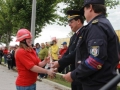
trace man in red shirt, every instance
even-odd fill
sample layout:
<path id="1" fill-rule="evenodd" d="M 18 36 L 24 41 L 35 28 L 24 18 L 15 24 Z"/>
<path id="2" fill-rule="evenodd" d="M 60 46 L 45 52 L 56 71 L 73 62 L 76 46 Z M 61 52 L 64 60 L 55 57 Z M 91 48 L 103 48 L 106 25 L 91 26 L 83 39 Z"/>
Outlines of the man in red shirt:
<path id="1" fill-rule="evenodd" d="M 67 42 L 64 42 L 60 45 L 63 45 L 63 48 L 60 49 L 59 54 L 59 58 L 60 60 L 66 51 L 68 47 L 67 46 Z"/>
<path id="2" fill-rule="evenodd" d="M 63 48 L 60 49 L 59 54 L 59 59 L 61 59 L 64 55 L 68 48 L 67 46 L 67 42 L 64 42 L 60 45 L 63 45 Z M 69 66 L 65 68 L 62 72 L 64 74 L 68 73 L 69 71 Z"/>
<path id="3" fill-rule="evenodd" d="M 8 49 L 6 46 L 3 51 L 4 57 L 4 64 L 8 63 L 7 62 L 7 59 Z"/>

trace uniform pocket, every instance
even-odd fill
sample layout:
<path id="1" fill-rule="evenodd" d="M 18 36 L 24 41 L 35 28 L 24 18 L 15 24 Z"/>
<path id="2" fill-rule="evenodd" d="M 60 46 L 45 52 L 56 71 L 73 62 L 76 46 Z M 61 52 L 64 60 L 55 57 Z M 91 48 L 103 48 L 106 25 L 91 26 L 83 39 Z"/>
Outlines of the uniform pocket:
<path id="1" fill-rule="evenodd" d="M 88 42 L 88 46 L 99 46 L 103 44 L 103 40 L 101 39 L 93 39 Z"/>

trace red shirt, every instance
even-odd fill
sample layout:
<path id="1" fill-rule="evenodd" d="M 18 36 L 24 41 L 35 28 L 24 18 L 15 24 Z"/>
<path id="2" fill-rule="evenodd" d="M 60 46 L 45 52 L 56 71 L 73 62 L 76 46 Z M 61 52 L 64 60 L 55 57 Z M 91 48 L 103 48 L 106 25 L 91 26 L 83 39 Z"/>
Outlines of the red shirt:
<path id="1" fill-rule="evenodd" d="M 117 68 L 120 69 L 120 63 L 119 64 L 118 62 Z M 118 55 L 119 57 L 119 62 L 120 62 L 120 54 Z"/>
<path id="2" fill-rule="evenodd" d="M 15 56 L 17 69 L 18 71 L 18 76 L 16 81 L 16 85 L 19 86 L 29 86 L 35 83 L 37 79 L 37 76 L 38 74 L 34 72 L 33 73 L 30 69 L 35 65 L 39 65 L 37 64 L 41 61 L 40 60 L 37 56 L 34 50 L 30 51 L 25 50 L 21 48 L 17 50 Z"/>
<path id="3" fill-rule="evenodd" d="M 60 55 L 59 54 L 59 59 L 62 57 L 67 50 L 67 47 L 65 48 L 60 49 L 59 53 Z"/>
<path id="4" fill-rule="evenodd" d="M 118 63 L 117 68 L 120 69 L 120 64 L 119 65 Z"/>
<path id="5" fill-rule="evenodd" d="M 8 54 L 8 49 L 4 49 L 3 52 L 5 55 Z"/>

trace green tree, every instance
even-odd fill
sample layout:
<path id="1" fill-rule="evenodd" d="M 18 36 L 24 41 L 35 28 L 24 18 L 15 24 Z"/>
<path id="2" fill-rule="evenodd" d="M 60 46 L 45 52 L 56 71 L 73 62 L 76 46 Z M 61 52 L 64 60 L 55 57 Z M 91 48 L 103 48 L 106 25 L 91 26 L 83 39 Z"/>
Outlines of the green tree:
<path id="1" fill-rule="evenodd" d="M 9 3 L 14 1 L 10 0 L 12 1 L 6 0 L 7 1 L 3 0 L 0 0 L 0 41 L 4 42 L 4 44 L 5 42 L 7 46 L 8 45 L 11 39 L 12 32 L 13 26 L 12 17 L 13 19 L 12 14 L 12 10 L 11 10 L 13 5 L 12 4 L 14 3 Z"/>
<path id="2" fill-rule="evenodd" d="M 60 16 L 59 19 L 58 23 L 61 25 L 65 25 L 66 27 L 67 23 L 68 25 L 67 18 L 66 14 L 67 10 L 72 10 L 70 9 L 75 10 L 80 10 L 80 8 L 82 8 L 84 1 L 85 0 L 61 0 L 64 4 L 65 5 L 67 6 L 65 8 L 61 10 L 62 11 L 60 12 L 65 14 L 65 16 Z M 110 8 L 115 8 L 115 6 L 119 4 L 119 0 L 105 0 L 105 5 Z M 68 35 L 69 37 L 73 35 L 73 34 L 72 30 Z"/>
<path id="3" fill-rule="evenodd" d="M 10 42 L 11 38 L 11 36 L 16 34 L 17 30 L 20 28 L 26 28 L 30 30 L 31 25 L 31 21 L 32 5 L 32 0 L 0 0 L 0 40 L 5 43 Z M 51 24 L 56 21 L 56 20 L 58 16 L 56 13 L 57 8 L 57 4 L 61 1 L 59 0 L 37 0 L 36 15 L 36 28 L 35 32 L 36 36 L 38 36 L 44 26 L 46 26 L 46 24 Z"/>
<path id="4" fill-rule="evenodd" d="M 56 12 L 57 8 L 57 6 L 56 8 L 57 4 L 61 1 L 57 0 L 37 0 L 36 15 L 36 28 L 35 32 L 36 36 L 38 36 L 44 26 L 46 26 L 46 24 L 51 24 L 56 21 L 56 20 L 58 16 L 55 12 Z M 17 23 L 17 27 L 19 28 L 24 27 L 30 30 L 31 24 L 31 16 L 32 10 L 31 12 L 32 8 L 32 0 L 14 0 L 14 5 L 15 3 L 14 8 L 14 12 L 15 10 L 14 16 L 15 16 L 13 21 Z"/>
<path id="5" fill-rule="evenodd" d="M 65 5 L 67 6 L 65 8 L 61 10 L 61 14 L 62 13 L 66 14 L 66 11 L 71 9 L 74 10 L 80 10 L 80 8 L 82 8 L 84 1 L 85 0 L 61 0 L 64 4 Z M 115 8 L 115 6 L 119 4 L 119 0 L 105 0 L 105 5 L 110 8 Z M 60 16 L 59 19 L 60 22 L 58 23 L 61 25 L 66 25 L 67 23 L 67 16 L 66 15 L 64 16 Z"/>

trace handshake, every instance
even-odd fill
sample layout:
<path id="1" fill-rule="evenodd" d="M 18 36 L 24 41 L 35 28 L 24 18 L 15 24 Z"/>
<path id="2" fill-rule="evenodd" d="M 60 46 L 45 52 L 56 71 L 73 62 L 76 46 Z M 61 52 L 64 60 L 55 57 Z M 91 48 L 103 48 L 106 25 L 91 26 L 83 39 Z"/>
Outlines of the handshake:
<path id="1" fill-rule="evenodd" d="M 58 72 L 58 68 L 60 67 L 58 61 L 57 61 L 50 63 L 51 65 L 50 64 L 51 69 L 47 71 L 49 72 L 46 74 L 48 74 L 50 78 L 54 78 L 56 76 L 56 72 Z M 64 79 L 69 82 L 72 82 L 73 81 L 71 77 L 71 72 L 66 73 L 68 74 L 64 74 L 62 75 L 63 79 Z"/>
<path id="2" fill-rule="evenodd" d="M 51 70 L 47 70 L 47 72 L 46 72 L 50 78 L 55 78 L 56 74 L 57 71 L 58 73 L 58 69 L 60 66 L 58 62 L 59 61 L 51 62 L 50 64 L 50 57 L 46 57 L 48 58 L 45 58 L 44 62 L 45 60 L 45 63 L 49 63 L 50 67 L 49 65 L 50 69 Z M 66 73 L 68 74 L 64 74 L 62 75 L 63 79 L 64 79 L 69 82 L 72 82 L 73 81 L 71 77 L 71 72 Z"/>
<path id="3" fill-rule="evenodd" d="M 46 71 L 48 72 L 47 73 L 50 78 L 54 78 L 55 77 L 58 70 L 59 65 L 58 62 L 59 61 L 54 61 L 56 62 L 49 63 L 49 65 L 50 69 Z"/>

